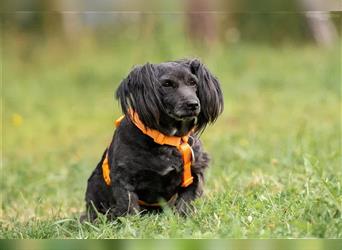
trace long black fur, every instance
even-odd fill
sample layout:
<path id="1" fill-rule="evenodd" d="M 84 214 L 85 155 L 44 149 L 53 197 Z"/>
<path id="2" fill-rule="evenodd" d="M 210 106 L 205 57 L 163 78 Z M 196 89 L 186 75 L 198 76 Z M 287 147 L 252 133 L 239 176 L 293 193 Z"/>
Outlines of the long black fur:
<path id="1" fill-rule="evenodd" d="M 209 162 L 209 157 L 203 150 L 201 143 L 198 137 L 208 124 L 214 122 L 223 110 L 223 98 L 219 82 L 199 60 L 186 60 L 188 59 L 157 64 L 147 64 L 135 67 L 117 89 L 116 96 L 120 103 L 125 117 L 115 132 L 111 144 L 102 157 L 89 179 L 85 198 L 88 219 L 92 220 L 97 217 L 97 212 L 107 214 L 110 218 L 139 212 L 143 210 L 154 210 L 150 207 L 141 207 L 138 203 L 139 199 L 149 203 L 155 203 L 161 200 L 167 201 L 177 192 L 177 200 L 172 204 L 180 214 L 186 214 L 191 202 L 203 193 L 204 172 Z M 190 168 L 195 181 L 185 189 L 181 187 L 183 171 L 183 163 L 180 152 L 175 147 L 157 144 L 149 137 L 143 134 L 131 121 L 128 112 L 132 108 L 137 114 L 146 127 L 157 130 L 167 135 L 183 136 L 192 131 L 190 143 L 194 152 L 195 160 Z M 105 184 L 102 173 L 102 163 L 108 150 L 110 168 L 111 186 Z"/>

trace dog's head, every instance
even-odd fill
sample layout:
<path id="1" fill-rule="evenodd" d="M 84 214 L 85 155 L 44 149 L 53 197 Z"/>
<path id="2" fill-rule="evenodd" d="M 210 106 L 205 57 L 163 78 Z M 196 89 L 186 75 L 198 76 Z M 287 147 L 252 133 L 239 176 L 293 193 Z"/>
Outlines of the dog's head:
<path id="1" fill-rule="evenodd" d="M 222 92 L 218 81 L 198 59 L 192 60 L 184 60 L 154 64 L 147 64 L 135 67 L 129 74 L 127 78 L 122 81 L 115 95 L 120 101 L 123 112 L 127 115 L 129 108 L 133 109 L 139 116 L 141 120 L 147 127 L 158 130 L 169 135 L 176 135 L 181 136 L 187 134 L 192 128 L 197 132 L 202 131 L 206 125 L 215 121 L 223 109 L 223 101 Z"/>

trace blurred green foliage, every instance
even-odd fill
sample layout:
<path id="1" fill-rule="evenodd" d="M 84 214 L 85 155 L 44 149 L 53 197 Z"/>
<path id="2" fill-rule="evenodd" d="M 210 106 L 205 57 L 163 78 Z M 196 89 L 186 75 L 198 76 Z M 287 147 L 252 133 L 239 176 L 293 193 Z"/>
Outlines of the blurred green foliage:
<path id="1" fill-rule="evenodd" d="M 338 250 L 341 248 L 342 244 L 341 240 L 298 240 L 294 241 L 288 240 L 197 240 L 199 241 L 191 240 L 138 240 L 130 241 L 126 240 L 96 241 L 60 241 L 56 240 L 42 241 L 33 241 L 26 240 L 24 241 L 2 241 L 0 244 L 5 250 L 38 250 L 42 249 L 47 250 L 60 250 L 79 249 L 88 250 L 99 249 L 132 250 L 147 250 L 162 249 L 169 250 L 173 249 L 184 250 L 254 250 L 275 249 L 280 250 L 323 250 L 327 249 L 332 250 Z"/>

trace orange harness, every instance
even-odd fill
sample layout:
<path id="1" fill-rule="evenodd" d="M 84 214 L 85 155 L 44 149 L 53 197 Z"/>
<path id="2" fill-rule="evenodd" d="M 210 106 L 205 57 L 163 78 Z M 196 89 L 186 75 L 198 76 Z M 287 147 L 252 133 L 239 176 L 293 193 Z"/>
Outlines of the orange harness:
<path id="1" fill-rule="evenodd" d="M 158 131 L 153 129 L 148 128 L 143 124 L 139 118 L 138 114 L 131 110 L 129 111 L 132 121 L 136 127 L 140 129 L 144 134 L 152 138 L 155 143 L 162 145 L 168 145 L 176 147 L 180 151 L 182 155 L 184 169 L 183 174 L 181 187 L 186 187 L 193 183 L 193 178 L 191 174 L 191 163 L 194 158 L 192 149 L 188 142 L 190 136 L 188 135 L 182 137 L 170 136 L 165 135 Z M 110 168 L 108 158 L 108 150 L 106 156 L 102 164 L 102 168 L 103 176 L 105 183 L 109 186 L 111 183 L 110 174 Z M 150 206 L 159 206 L 159 203 L 149 204 L 143 201 L 139 200 L 139 205 Z M 116 128 L 119 126 L 124 116 L 122 116 L 115 121 Z M 170 198 L 170 200 L 174 199 L 175 195 Z"/>

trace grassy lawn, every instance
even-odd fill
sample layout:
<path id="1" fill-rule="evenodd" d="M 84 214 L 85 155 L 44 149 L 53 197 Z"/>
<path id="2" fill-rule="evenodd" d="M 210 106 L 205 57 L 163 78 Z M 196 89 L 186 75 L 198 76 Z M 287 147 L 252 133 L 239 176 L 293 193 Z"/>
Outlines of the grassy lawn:
<path id="1" fill-rule="evenodd" d="M 9 36 L 3 40 L 3 85 L 2 94 L 3 106 L 2 123 L 3 129 L 1 186 L 2 200 L 0 223 L 0 238 L 213 238 L 250 237 L 257 238 L 318 237 L 342 237 L 342 214 L 340 118 L 341 49 L 325 50 L 309 45 L 286 45 L 275 48 L 259 45 L 218 46 L 210 50 L 194 48 L 186 41 L 169 46 L 160 45 L 162 41 L 155 42 L 139 41 L 139 46 L 135 38 L 123 39 L 109 45 L 100 46 L 91 39 L 84 38 L 79 45 L 64 44 L 58 40 L 40 41 L 33 45 L 22 38 Z M 153 62 L 182 58 L 188 56 L 199 56 L 220 79 L 225 97 L 225 111 L 216 124 L 208 128 L 202 136 L 205 148 L 211 154 L 212 162 L 207 174 L 207 180 L 204 197 L 196 201 L 195 211 L 186 219 L 175 215 L 170 211 L 158 215 L 130 216 L 110 222 L 102 218 L 98 223 L 81 225 L 78 219 L 84 208 L 84 194 L 87 180 L 113 133 L 113 120 L 121 114 L 113 95 L 116 87 L 134 65 L 148 61 Z"/>

